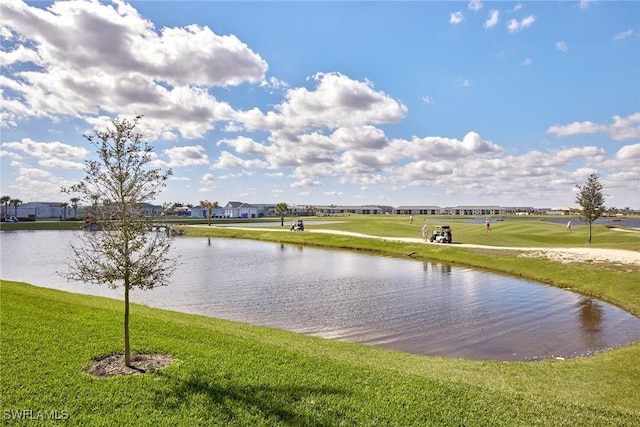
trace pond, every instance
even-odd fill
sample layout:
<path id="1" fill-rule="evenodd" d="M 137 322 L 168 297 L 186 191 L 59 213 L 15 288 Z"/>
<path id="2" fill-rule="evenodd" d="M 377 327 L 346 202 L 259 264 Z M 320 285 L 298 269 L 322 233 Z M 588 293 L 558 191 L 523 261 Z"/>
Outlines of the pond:
<path id="1" fill-rule="evenodd" d="M 132 301 L 150 306 L 273 327 L 328 338 L 375 345 L 420 354 L 492 360 L 537 360 L 549 357 L 574 357 L 586 355 L 635 341 L 640 339 L 640 319 L 612 305 L 546 285 L 471 269 L 421 261 L 248 240 L 193 238 L 175 238 L 173 251 L 181 256 L 181 261 L 170 286 L 132 293 Z M 65 270 L 70 255 L 69 244 L 77 232 L 69 231 L 0 232 L 0 277 L 58 289 L 122 299 L 122 290 L 75 282 L 68 282 L 55 272 Z"/>

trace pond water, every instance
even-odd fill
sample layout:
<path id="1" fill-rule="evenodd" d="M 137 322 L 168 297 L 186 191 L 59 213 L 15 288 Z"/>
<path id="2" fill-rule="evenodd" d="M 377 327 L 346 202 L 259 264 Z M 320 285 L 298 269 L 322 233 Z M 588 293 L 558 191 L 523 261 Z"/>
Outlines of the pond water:
<path id="1" fill-rule="evenodd" d="M 548 357 L 574 357 L 590 354 L 640 339 L 640 319 L 610 304 L 537 283 L 475 270 L 435 263 L 248 240 L 193 238 L 175 238 L 173 252 L 181 254 L 180 264 L 170 286 L 132 293 L 132 301 L 150 306 L 273 327 L 328 338 L 376 345 L 414 353 L 473 359 L 506 360 L 536 360 Z M 55 272 L 64 272 L 70 255 L 69 243 L 78 232 L 71 231 L 0 232 L 0 277 L 58 289 L 122 299 L 122 290 L 75 282 L 68 282 Z"/>

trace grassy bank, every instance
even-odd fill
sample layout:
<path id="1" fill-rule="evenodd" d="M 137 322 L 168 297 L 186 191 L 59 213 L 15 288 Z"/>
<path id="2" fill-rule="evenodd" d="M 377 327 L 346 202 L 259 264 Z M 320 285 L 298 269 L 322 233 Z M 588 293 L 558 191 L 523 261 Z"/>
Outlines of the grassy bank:
<path id="1" fill-rule="evenodd" d="M 122 302 L 74 294 L 5 281 L 1 283 L 1 357 L 0 367 L 3 416 L 21 410 L 63 413 L 65 425 L 461 425 L 527 425 L 638 425 L 640 414 L 640 367 L 637 363 L 640 343 L 584 359 L 530 363 L 479 362 L 410 355 L 372 347 L 331 341 L 265 328 L 136 306 L 132 310 L 132 340 L 136 351 L 167 353 L 175 357 L 172 367 L 140 376 L 96 379 L 82 372 L 94 357 L 120 351 Z M 6 420 L 9 425 L 52 425 L 50 420 Z"/>

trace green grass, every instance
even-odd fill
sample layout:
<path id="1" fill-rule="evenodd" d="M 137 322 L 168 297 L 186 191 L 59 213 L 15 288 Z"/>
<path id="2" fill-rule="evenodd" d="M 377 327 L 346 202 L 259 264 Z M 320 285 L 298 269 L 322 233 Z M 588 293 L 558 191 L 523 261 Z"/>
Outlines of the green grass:
<path id="1" fill-rule="evenodd" d="M 504 217 L 502 221 L 492 219 L 492 232 L 486 232 L 483 223 L 472 223 L 459 218 L 423 216 L 416 216 L 413 224 L 410 224 L 405 215 L 382 215 L 378 216 L 364 215 L 352 215 L 343 217 L 327 218 L 328 221 L 335 220 L 335 224 L 307 225 L 309 229 L 318 228 L 351 231 L 370 235 L 390 237 L 421 237 L 421 227 L 426 221 L 431 231 L 435 225 L 451 225 L 455 243 L 463 243 L 496 246 L 525 247 L 596 247 L 626 249 L 640 251 L 640 231 L 630 233 L 620 232 L 611 227 L 617 223 L 592 225 L 592 245 L 588 244 L 588 226 L 574 226 L 572 232 L 566 232 L 565 224 L 548 221 L 550 217 L 542 216 L 526 220 Z"/>
<path id="2" fill-rule="evenodd" d="M 154 373 L 131 377 L 95 379 L 81 371 L 96 357 L 122 351 L 122 302 L 1 281 L 0 300 L 0 393 L 4 419 L 13 410 L 66 411 L 69 425 L 435 425 L 573 426 L 580 425 L 640 426 L 640 342 L 586 358 L 528 363 L 475 361 L 411 355 L 368 346 L 332 341 L 266 328 L 132 305 L 131 333 L 134 351 L 167 353 L 174 357 L 174 365 Z M 428 245 L 309 233 L 233 230 L 215 227 L 185 227 L 186 234 L 257 239 L 373 252 L 404 257 L 411 252 L 418 258 L 489 269 L 533 279 L 603 298 L 640 316 L 640 269 L 634 267 L 595 263 L 562 264 L 544 259 L 521 258 L 513 251 L 459 248 L 454 245 Z M 483 225 L 453 222 L 454 240 L 472 243 L 492 242 L 498 246 L 588 246 L 578 226 L 570 236 L 562 226 L 542 221 L 494 222 L 494 232 L 485 234 Z M 343 217 L 340 224 L 312 226 L 308 228 L 334 228 L 380 236 L 420 237 L 421 220 L 410 225 L 404 216 Z M 639 250 L 640 234 L 613 231 L 603 226 L 595 226 L 593 247 L 611 247 Z M 51 420 L 5 421 L 10 425 L 52 425 Z"/>
<path id="3" fill-rule="evenodd" d="M 63 292 L 5 281 L 1 283 L 1 372 L 2 410 L 65 411 L 68 425 L 363 425 L 499 425 L 512 426 L 639 425 L 640 413 L 640 367 L 637 363 L 640 343 L 583 359 L 529 363 L 481 362 L 411 355 L 362 345 L 342 343 L 266 328 L 137 306 L 132 307 L 132 341 L 136 351 L 167 353 L 174 357 L 173 366 L 142 376 L 95 379 L 81 371 L 96 357 L 120 350 L 122 302 Z M 24 425 L 51 425 L 49 421 L 31 420 Z"/>

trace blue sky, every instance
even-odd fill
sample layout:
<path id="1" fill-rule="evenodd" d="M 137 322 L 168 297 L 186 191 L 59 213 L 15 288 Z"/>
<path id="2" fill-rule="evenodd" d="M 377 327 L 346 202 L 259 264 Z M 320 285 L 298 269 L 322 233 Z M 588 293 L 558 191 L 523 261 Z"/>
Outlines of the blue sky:
<path id="1" fill-rule="evenodd" d="M 487 205 L 547 207 L 575 205 L 575 184 L 584 184 L 589 173 L 598 172 L 605 187 L 607 206 L 640 208 L 640 2 L 589 1 L 529 2 L 376 2 L 350 1 L 312 2 L 122 1 L 30 2 L 3 0 L 0 6 L 0 88 L 3 102 L 0 112 L 1 193 L 25 201 L 68 201 L 59 188 L 82 180 L 84 162 L 96 154 L 82 134 L 107 127 L 113 118 L 144 115 L 137 130 L 155 147 L 154 165 L 174 172 L 158 202 L 244 201 L 254 203 L 373 205 Z"/>

